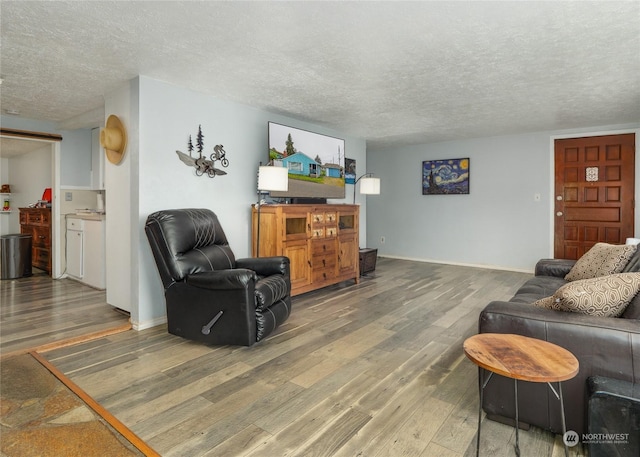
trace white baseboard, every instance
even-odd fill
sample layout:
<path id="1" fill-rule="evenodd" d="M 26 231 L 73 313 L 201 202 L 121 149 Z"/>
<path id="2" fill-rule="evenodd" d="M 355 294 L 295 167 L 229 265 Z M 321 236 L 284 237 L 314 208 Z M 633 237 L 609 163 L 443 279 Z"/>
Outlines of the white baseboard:
<path id="1" fill-rule="evenodd" d="M 523 269 L 507 268 L 503 266 L 477 264 L 454 262 L 438 260 L 428 259 L 415 258 L 399 256 L 385 255 L 378 255 L 378 257 L 385 258 L 391 258 L 400 260 L 404 260 L 420 262 L 425 263 L 432 263 L 459 266 L 487 269 L 516 272 L 533 274 L 534 270 Z"/>
<path id="2" fill-rule="evenodd" d="M 159 317 L 154 319 L 141 322 L 136 322 L 132 321 L 132 328 L 137 331 L 139 331 L 154 327 L 165 324 L 167 323 L 167 319 L 166 314 L 165 316 Z"/>

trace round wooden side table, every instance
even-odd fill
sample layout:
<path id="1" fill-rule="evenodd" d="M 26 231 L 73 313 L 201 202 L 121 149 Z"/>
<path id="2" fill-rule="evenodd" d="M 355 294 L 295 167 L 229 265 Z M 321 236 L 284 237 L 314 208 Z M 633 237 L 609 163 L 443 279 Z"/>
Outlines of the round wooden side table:
<path id="1" fill-rule="evenodd" d="M 563 435 L 566 429 L 561 382 L 573 378 L 579 372 L 579 362 L 571 352 L 557 345 L 541 340 L 514 334 L 505 334 L 486 333 L 475 335 L 465 340 L 463 347 L 465 355 L 480 368 L 479 375 L 479 390 L 480 398 L 478 418 L 477 447 L 476 456 L 479 452 L 483 396 L 483 391 L 494 373 L 503 376 L 514 379 L 515 405 L 516 455 L 520 456 L 518 428 L 518 401 L 517 384 L 518 380 L 547 383 L 550 388 L 560 403 Z M 489 375 L 483 382 L 483 370 L 489 371 Z M 558 382 L 558 390 L 553 389 L 552 382 Z M 568 456 L 568 449 L 565 442 L 565 456 Z"/>

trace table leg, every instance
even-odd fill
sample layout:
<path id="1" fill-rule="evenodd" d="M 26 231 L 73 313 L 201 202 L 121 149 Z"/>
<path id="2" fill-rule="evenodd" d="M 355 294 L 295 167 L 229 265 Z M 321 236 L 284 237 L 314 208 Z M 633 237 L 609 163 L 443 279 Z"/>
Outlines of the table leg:
<path id="1" fill-rule="evenodd" d="M 480 440 L 481 426 L 482 414 L 483 392 L 484 388 L 482 376 L 484 371 L 483 368 L 479 367 L 478 376 L 479 397 L 478 420 L 477 432 L 476 449 L 476 457 L 479 457 Z"/>
<path id="2" fill-rule="evenodd" d="M 556 392 L 551 383 L 547 381 L 547 384 L 556 397 L 560 401 L 561 415 L 561 420 L 563 436 L 563 440 L 565 453 L 565 457 L 569 457 L 568 445 L 564 442 L 564 436 L 566 433 L 566 423 L 564 409 L 562 391 L 561 386 L 561 382 L 558 382 L 558 392 Z"/>
<path id="3" fill-rule="evenodd" d="M 563 437 L 564 449 L 565 453 L 565 457 L 569 457 L 568 447 L 567 445 L 565 441 L 564 443 L 564 436 L 566 433 L 566 425 L 564 408 L 563 401 L 563 397 L 562 393 L 561 382 L 558 382 L 558 387 L 559 397 L 561 412 L 562 427 Z"/>
<path id="4" fill-rule="evenodd" d="M 515 406 L 515 426 L 516 438 L 515 451 L 517 456 L 520 457 L 519 438 L 519 419 L 518 404 L 518 400 L 517 379 L 514 379 Z"/>

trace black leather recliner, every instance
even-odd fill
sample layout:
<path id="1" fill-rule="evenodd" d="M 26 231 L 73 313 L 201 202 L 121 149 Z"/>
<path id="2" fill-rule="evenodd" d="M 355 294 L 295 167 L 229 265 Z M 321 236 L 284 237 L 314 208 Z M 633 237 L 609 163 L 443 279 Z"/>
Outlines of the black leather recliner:
<path id="1" fill-rule="evenodd" d="M 235 259 L 216 215 L 209 209 L 175 209 L 159 211 L 148 216 L 145 229 L 165 291 L 168 327 L 170 333 L 192 340 L 213 344 L 250 346 L 266 337 L 290 316 L 291 308 L 291 291 L 289 259 L 285 257 L 274 257 Z"/>

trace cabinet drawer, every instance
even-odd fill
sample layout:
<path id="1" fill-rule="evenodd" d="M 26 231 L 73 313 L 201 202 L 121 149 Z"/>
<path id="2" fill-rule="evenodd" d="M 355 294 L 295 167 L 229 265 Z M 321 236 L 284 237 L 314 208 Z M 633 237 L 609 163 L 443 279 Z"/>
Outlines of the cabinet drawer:
<path id="1" fill-rule="evenodd" d="M 319 282 L 331 279 L 336 277 L 336 268 L 325 268 L 323 269 L 314 269 L 312 272 L 312 282 Z"/>
<path id="2" fill-rule="evenodd" d="M 34 227 L 32 234 L 32 245 L 36 247 L 40 247 L 49 248 L 51 245 L 49 229 L 41 227 Z"/>
<path id="3" fill-rule="evenodd" d="M 313 270 L 314 269 L 335 268 L 337 261 L 335 254 L 331 254 L 333 255 L 314 256 L 311 262 Z"/>
<path id="4" fill-rule="evenodd" d="M 336 244 L 335 239 L 324 239 L 320 240 L 312 240 L 311 246 L 312 258 L 320 255 L 329 254 L 335 254 L 336 250 Z"/>
<path id="5" fill-rule="evenodd" d="M 26 219 L 25 223 L 29 225 L 41 225 L 42 217 L 42 213 L 38 212 L 32 212 L 30 211 L 25 213 Z"/>
<path id="6" fill-rule="evenodd" d="M 314 239 L 321 238 L 329 238 L 337 236 L 337 226 L 327 226 L 325 227 L 314 227 L 312 230 L 312 236 Z"/>
<path id="7" fill-rule="evenodd" d="M 325 230 L 325 236 L 328 237 L 333 237 L 337 236 L 337 226 L 327 226 Z"/>
<path id="8" fill-rule="evenodd" d="M 84 226 L 84 220 L 77 218 L 67 218 L 66 227 L 69 230 L 76 230 L 80 231 L 83 230 Z"/>
<path id="9" fill-rule="evenodd" d="M 49 211 L 30 211 L 25 213 L 26 219 L 26 224 L 37 225 L 49 225 Z"/>
<path id="10" fill-rule="evenodd" d="M 32 248 L 32 264 L 37 267 L 48 271 L 48 265 L 50 254 L 49 249 L 45 249 L 37 247 Z"/>

